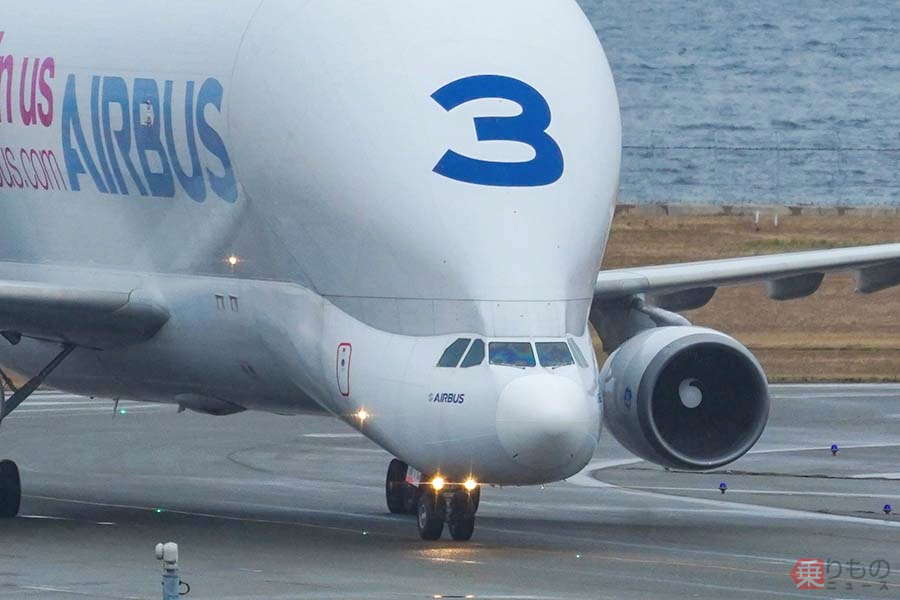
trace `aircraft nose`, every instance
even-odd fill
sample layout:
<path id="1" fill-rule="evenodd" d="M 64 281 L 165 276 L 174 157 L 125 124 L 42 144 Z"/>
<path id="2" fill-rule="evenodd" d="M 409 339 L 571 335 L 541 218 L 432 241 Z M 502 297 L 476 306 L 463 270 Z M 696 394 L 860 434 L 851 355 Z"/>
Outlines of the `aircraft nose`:
<path id="1" fill-rule="evenodd" d="M 500 394 L 497 413 L 497 430 L 499 439 L 504 448 L 515 461 L 527 467 L 544 470 L 557 468 L 569 463 L 584 445 L 594 419 L 588 397 L 576 383 L 566 378 L 547 374 L 539 374 L 519 378 L 508 384 Z"/>

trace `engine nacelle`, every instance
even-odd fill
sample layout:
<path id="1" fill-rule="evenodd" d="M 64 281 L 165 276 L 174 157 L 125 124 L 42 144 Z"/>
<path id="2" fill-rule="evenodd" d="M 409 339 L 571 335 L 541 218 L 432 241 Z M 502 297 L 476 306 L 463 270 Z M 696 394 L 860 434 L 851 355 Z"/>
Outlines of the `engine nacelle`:
<path id="1" fill-rule="evenodd" d="M 734 461 L 750 450 L 760 437 L 767 423 L 770 407 L 767 379 L 759 363 L 748 349 L 731 337 L 710 329 L 683 326 L 658 328 L 645 331 L 626 342 L 609 357 L 601 372 L 604 421 L 616 439 L 637 456 L 663 466 L 681 469 L 706 470 L 717 468 Z"/>

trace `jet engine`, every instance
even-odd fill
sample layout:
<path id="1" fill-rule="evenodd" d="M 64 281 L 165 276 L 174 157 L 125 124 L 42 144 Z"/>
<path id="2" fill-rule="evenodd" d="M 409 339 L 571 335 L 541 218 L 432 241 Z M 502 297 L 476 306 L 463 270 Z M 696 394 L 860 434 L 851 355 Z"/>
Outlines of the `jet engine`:
<path id="1" fill-rule="evenodd" d="M 709 470 L 731 463 L 749 451 L 760 437 L 766 425 L 770 408 L 767 379 L 759 363 L 748 349 L 731 337 L 713 330 L 690 326 L 673 326 L 647 330 L 628 340 L 609 357 L 601 372 L 601 379 L 604 421 L 616 439 L 637 456 L 665 467 L 693 470 Z"/>

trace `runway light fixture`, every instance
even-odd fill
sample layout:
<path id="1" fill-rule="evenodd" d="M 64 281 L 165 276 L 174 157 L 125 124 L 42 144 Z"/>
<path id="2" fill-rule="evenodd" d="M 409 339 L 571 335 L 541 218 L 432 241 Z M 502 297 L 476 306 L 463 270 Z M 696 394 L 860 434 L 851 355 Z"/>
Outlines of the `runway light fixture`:
<path id="1" fill-rule="evenodd" d="M 228 263 L 230 267 L 234 268 L 235 267 L 239 264 L 240 260 L 238 256 L 234 255 L 230 255 L 227 259 L 227 263 Z"/>
<path id="2" fill-rule="evenodd" d="M 440 476 L 437 476 L 432 479 L 431 484 L 435 491 L 439 491 L 444 488 L 446 483 L 444 478 Z"/>
<path id="3" fill-rule="evenodd" d="M 891 504 L 886 504 L 883 508 L 884 514 L 890 516 L 893 510 L 893 508 Z"/>
<path id="4" fill-rule="evenodd" d="M 475 490 L 478 486 L 478 482 L 471 478 L 469 478 L 469 479 L 465 481 L 464 486 L 467 491 L 471 492 Z"/>
<path id="5" fill-rule="evenodd" d="M 719 489 L 721 493 L 721 494 L 725 494 L 728 488 L 727 484 L 725 482 L 721 482 L 719 485 Z"/>
<path id="6" fill-rule="evenodd" d="M 368 420 L 371 415 L 364 409 L 361 408 L 353 415 L 358 419 L 360 424 L 364 424 Z"/>
<path id="7" fill-rule="evenodd" d="M 833 456 L 836 456 L 840 450 L 838 445 L 836 444 L 832 444 L 831 447 L 831 452 Z"/>

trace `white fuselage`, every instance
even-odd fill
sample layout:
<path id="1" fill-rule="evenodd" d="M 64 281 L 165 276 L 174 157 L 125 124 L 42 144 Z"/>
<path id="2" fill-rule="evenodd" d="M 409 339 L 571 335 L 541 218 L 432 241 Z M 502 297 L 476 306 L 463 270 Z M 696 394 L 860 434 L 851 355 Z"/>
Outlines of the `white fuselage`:
<path id="1" fill-rule="evenodd" d="M 79 348 L 48 380 L 51 385 L 82 394 L 174 403 L 212 413 L 248 409 L 290 414 L 327 411 L 351 423 L 384 448 L 424 473 L 506 484 L 527 484 L 562 479 L 581 469 L 595 450 L 600 428 L 596 363 L 586 322 L 614 208 L 621 150 L 620 120 L 613 78 L 596 35 L 574 0 L 419 1 L 281 0 L 185 0 L 163 14 L 153 5 L 91 0 L 68 4 L 41 0 L 4 17 L 0 41 L 0 279 L 128 291 L 166 307 L 172 318 L 149 342 L 110 352 Z M 24 376 L 39 370 L 56 351 L 54 344 L 27 339 L 17 346 L 0 345 L 0 365 Z M 569 347 L 571 361 L 535 360 L 533 366 L 506 366 L 490 345 L 526 342 Z M 459 338 L 484 342 L 487 356 L 473 367 L 436 367 L 446 349 Z"/>

